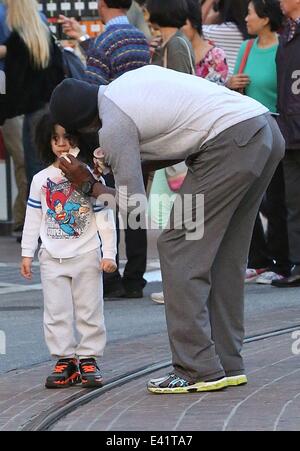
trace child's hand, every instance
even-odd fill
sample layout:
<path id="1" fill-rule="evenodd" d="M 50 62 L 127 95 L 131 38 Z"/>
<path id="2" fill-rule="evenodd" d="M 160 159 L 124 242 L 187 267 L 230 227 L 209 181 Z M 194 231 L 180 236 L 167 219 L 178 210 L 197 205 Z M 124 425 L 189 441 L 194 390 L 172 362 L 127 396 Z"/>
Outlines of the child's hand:
<path id="1" fill-rule="evenodd" d="M 101 263 L 100 264 L 100 269 L 105 272 L 107 273 L 111 273 L 117 270 L 117 266 L 115 260 L 109 259 L 102 259 Z"/>
<path id="2" fill-rule="evenodd" d="M 29 280 L 33 279 L 32 278 L 32 263 L 33 259 L 29 257 L 24 257 L 22 258 L 21 267 L 21 275 L 25 278 Z"/>

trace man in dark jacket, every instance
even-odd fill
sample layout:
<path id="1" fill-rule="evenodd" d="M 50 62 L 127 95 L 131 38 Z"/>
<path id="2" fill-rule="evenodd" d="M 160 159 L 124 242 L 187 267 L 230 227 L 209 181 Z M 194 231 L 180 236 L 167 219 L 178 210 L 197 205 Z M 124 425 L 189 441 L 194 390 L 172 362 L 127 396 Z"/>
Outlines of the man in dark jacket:
<path id="1" fill-rule="evenodd" d="M 283 34 L 280 39 L 280 43 L 277 58 L 278 86 L 278 109 L 279 115 L 278 122 L 286 142 L 286 155 L 284 161 L 284 165 L 286 189 L 286 198 L 288 213 L 288 227 L 290 250 L 290 259 L 294 266 L 290 276 L 279 281 L 275 281 L 271 284 L 277 287 L 296 287 L 300 286 L 300 180 L 300 0 L 281 0 L 281 5 L 284 13 L 288 18 L 287 24 Z"/>

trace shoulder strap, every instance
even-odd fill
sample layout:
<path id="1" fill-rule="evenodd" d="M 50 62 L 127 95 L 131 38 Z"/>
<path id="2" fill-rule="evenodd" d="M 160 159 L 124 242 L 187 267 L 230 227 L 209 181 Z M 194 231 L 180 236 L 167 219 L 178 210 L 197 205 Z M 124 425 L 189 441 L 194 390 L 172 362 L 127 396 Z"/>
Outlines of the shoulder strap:
<path id="1" fill-rule="evenodd" d="M 191 74 L 194 75 L 195 75 L 195 70 L 191 52 L 190 48 L 185 39 L 179 36 L 177 36 L 177 38 L 184 42 L 185 45 L 188 51 L 189 59 L 191 70 Z M 167 44 L 165 47 L 163 58 L 163 67 L 167 68 L 168 66 L 167 61 L 168 55 Z"/>
<path id="2" fill-rule="evenodd" d="M 249 55 L 254 43 L 254 39 L 252 39 L 247 42 L 247 43 L 245 51 L 242 58 L 240 66 L 238 72 L 238 74 L 242 74 L 245 68 Z"/>
<path id="3" fill-rule="evenodd" d="M 179 39 L 184 42 L 185 45 L 188 51 L 189 59 L 191 70 L 191 74 L 194 75 L 195 75 L 195 70 L 193 61 L 190 48 L 185 39 L 179 36 L 178 37 Z"/>

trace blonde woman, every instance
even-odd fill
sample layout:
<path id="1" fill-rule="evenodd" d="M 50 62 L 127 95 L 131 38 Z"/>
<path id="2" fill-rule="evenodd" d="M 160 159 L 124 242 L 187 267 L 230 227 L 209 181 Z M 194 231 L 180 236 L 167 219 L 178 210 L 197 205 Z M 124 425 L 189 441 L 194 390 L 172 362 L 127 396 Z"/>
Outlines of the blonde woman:
<path id="1" fill-rule="evenodd" d="M 10 33 L 5 43 L 6 49 L 5 64 L 6 80 L 7 80 L 5 105 L 2 120 L 25 114 L 23 129 L 23 141 L 27 176 L 29 184 L 34 175 L 44 167 L 38 158 L 33 139 L 36 117 L 45 107 L 51 96 L 53 89 L 64 77 L 62 59 L 59 49 L 55 46 L 47 24 L 46 18 L 39 13 L 37 0 L 4 0 L 4 4 L 6 16 L 6 26 Z"/>

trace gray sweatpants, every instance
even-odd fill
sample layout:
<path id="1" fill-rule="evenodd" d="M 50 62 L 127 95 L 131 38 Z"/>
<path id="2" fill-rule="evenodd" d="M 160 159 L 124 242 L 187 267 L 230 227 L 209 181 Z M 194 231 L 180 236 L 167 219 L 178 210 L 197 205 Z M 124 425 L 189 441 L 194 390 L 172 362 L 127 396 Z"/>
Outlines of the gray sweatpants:
<path id="1" fill-rule="evenodd" d="M 100 261 L 100 251 L 95 250 L 73 258 L 61 259 L 52 258 L 46 250 L 42 248 L 39 255 L 44 301 L 44 332 L 47 345 L 52 356 L 56 358 L 71 358 L 77 356 L 81 358 L 102 356 L 106 342 L 106 334 L 103 311 L 103 296 L 102 275 L 99 269 Z M 78 344 L 74 332 L 74 322 L 80 337 Z"/>
<path id="2" fill-rule="evenodd" d="M 204 235 L 202 239 L 194 240 L 187 239 L 187 230 L 185 226 L 179 231 L 178 223 L 163 232 L 158 243 L 162 272 L 168 330 L 175 372 L 191 382 L 241 374 L 245 371 L 241 354 L 244 336 L 244 280 L 248 254 L 255 219 L 264 193 L 273 175 L 278 164 L 284 155 L 284 141 L 275 120 L 268 114 L 243 122 L 228 129 L 204 145 L 199 153 L 187 162 L 189 169 L 188 174 L 172 210 L 170 221 L 172 225 L 177 202 L 182 202 L 183 194 L 204 194 Z"/>

